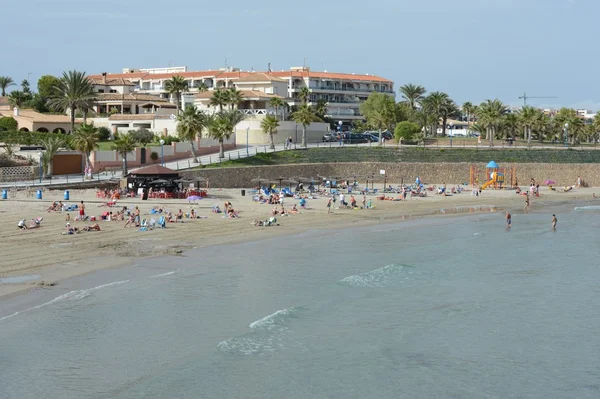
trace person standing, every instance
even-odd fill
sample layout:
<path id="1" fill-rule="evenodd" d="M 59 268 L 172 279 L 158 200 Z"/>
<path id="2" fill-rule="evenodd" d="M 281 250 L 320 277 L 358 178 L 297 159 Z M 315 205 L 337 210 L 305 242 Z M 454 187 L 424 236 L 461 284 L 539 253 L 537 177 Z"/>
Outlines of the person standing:
<path id="1" fill-rule="evenodd" d="M 328 210 L 327 212 L 328 214 L 331 213 L 332 203 L 332 198 L 329 198 L 327 205 Z"/>
<path id="2" fill-rule="evenodd" d="M 511 228 L 512 224 L 511 215 L 509 211 L 506 211 L 506 224 L 507 228 Z"/>
<path id="3" fill-rule="evenodd" d="M 530 200 L 529 193 L 526 193 L 525 204 L 525 209 L 528 209 L 530 205 Z"/>
<path id="4" fill-rule="evenodd" d="M 85 205 L 83 200 L 82 199 L 80 203 L 79 214 L 80 220 L 83 221 L 85 220 Z"/>
<path id="5" fill-rule="evenodd" d="M 552 217 L 552 229 L 555 230 L 556 230 L 557 222 L 557 218 L 555 214 L 553 214 Z"/>

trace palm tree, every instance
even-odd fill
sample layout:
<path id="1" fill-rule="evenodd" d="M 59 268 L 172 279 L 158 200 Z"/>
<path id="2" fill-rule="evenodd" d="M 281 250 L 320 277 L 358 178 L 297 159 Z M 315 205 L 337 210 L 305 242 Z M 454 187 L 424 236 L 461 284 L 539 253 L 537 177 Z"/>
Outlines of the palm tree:
<path id="1" fill-rule="evenodd" d="M 187 141 L 190 143 L 191 147 L 192 156 L 195 163 L 198 163 L 198 159 L 194 143 L 195 140 L 202 137 L 202 132 L 207 126 L 207 117 L 205 113 L 197 110 L 196 106 L 189 106 L 177 117 L 178 123 L 176 129 L 178 135 L 181 140 Z"/>
<path id="2" fill-rule="evenodd" d="M 24 92 L 17 90 L 11 92 L 8 96 L 8 100 L 9 104 L 13 107 L 22 108 L 24 104 L 28 99 L 28 96 Z"/>
<path id="3" fill-rule="evenodd" d="M 478 119 L 478 123 L 486 129 L 486 137 L 489 141 L 491 146 L 493 146 L 493 141 L 494 137 L 498 131 L 504 116 L 507 112 L 506 106 L 500 101 L 496 99 L 497 100 L 487 100 L 480 105 L 477 112 Z"/>
<path id="4" fill-rule="evenodd" d="M 509 113 L 505 115 L 501 124 L 502 131 L 504 132 L 506 140 L 510 136 L 513 140 L 516 136 L 516 132 L 519 126 L 519 119 L 516 113 Z"/>
<path id="5" fill-rule="evenodd" d="M 410 84 L 406 84 L 401 86 L 399 90 L 402 95 L 403 99 L 408 103 L 410 109 L 414 111 L 420 103 L 423 97 L 426 92 L 426 90 L 423 86 L 419 85 Z"/>
<path id="6" fill-rule="evenodd" d="M 118 155 L 119 153 L 123 159 L 123 177 L 127 174 L 128 167 L 127 166 L 127 155 L 135 150 L 137 144 L 133 136 L 127 134 L 123 134 L 118 139 L 113 142 L 112 149 L 117 151 Z"/>
<path id="7" fill-rule="evenodd" d="M 306 104 L 309 102 L 310 96 L 311 93 L 309 88 L 305 86 L 301 88 L 299 92 L 299 97 L 302 101 L 305 105 Z"/>
<path id="8" fill-rule="evenodd" d="M 303 128 L 302 133 L 302 137 L 301 146 L 307 148 L 306 133 L 306 128 L 313 122 L 318 120 L 317 116 L 316 116 L 311 108 L 308 104 L 304 104 L 299 107 L 297 111 L 292 114 L 292 120 L 299 124 L 301 124 Z"/>
<path id="9" fill-rule="evenodd" d="M 215 90 L 210 100 L 209 106 L 218 107 L 219 107 L 219 111 L 223 111 L 223 107 L 228 104 L 228 96 L 226 92 L 226 89 L 218 89 L 216 90 Z"/>
<path id="10" fill-rule="evenodd" d="M 46 138 L 41 141 L 42 146 L 45 148 L 42 158 L 43 165 L 46 172 L 46 177 L 51 177 L 53 173 L 53 159 L 56 154 L 60 148 L 65 146 L 65 142 L 61 137 L 54 135 Z"/>
<path id="11" fill-rule="evenodd" d="M 593 142 L 596 143 L 598 135 L 598 132 L 600 132 L 600 113 L 596 113 L 596 114 L 594 117 L 592 125 L 594 128 Z"/>
<path id="12" fill-rule="evenodd" d="M 286 103 L 285 102 L 282 98 L 278 97 L 274 97 L 270 99 L 269 104 L 271 107 L 275 108 L 275 112 L 277 117 L 279 116 L 279 109 L 280 107 L 284 107 Z M 283 116 L 282 119 L 283 121 Z"/>
<path id="13" fill-rule="evenodd" d="M 532 138 L 531 130 L 538 116 L 537 110 L 533 107 L 529 106 L 523 106 L 518 112 L 518 118 L 521 125 L 524 129 L 523 137 L 527 140 L 528 146 L 530 146 Z"/>
<path id="14" fill-rule="evenodd" d="M 211 138 L 218 140 L 220 148 L 219 157 L 224 159 L 224 141 L 229 139 L 234 134 L 235 126 L 245 118 L 244 114 L 237 110 L 227 110 L 225 111 L 221 111 L 208 118 L 208 131 Z"/>
<path id="15" fill-rule="evenodd" d="M 174 95 L 176 102 L 176 112 L 178 116 L 180 112 L 180 106 L 181 94 L 188 91 L 188 83 L 182 76 L 176 75 L 169 80 L 165 82 L 165 89 L 169 94 Z"/>
<path id="16" fill-rule="evenodd" d="M 64 72 L 55 89 L 55 96 L 50 99 L 48 103 L 49 107 L 57 110 L 64 111 L 69 110 L 71 121 L 71 134 L 75 129 L 75 113 L 76 109 L 84 110 L 91 108 L 94 96 L 93 87 L 90 80 L 86 76 L 85 72 L 73 71 Z"/>
<path id="17" fill-rule="evenodd" d="M 1 96 L 6 96 L 6 89 L 9 87 L 14 85 L 14 83 L 13 79 L 7 76 L 0 76 L 0 82 Z"/>
<path id="18" fill-rule="evenodd" d="M 432 120 L 431 131 L 433 136 L 437 136 L 437 129 L 439 125 L 440 121 L 444 114 L 444 109 L 448 104 L 450 100 L 448 94 L 441 92 L 437 91 L 431 93 L 426 97 L 422 99 L 422 104 L 425 111 L 432 116 Z M 443 130 L 445 134 L 445 126 L 443 126 Z"/>
<path id="19" fill-rule="evenodd" d="M 476 107 L 470 102 L 465 102 L 462 107 L 462 111 L 466 118 L 467 126 L 467 135 L 469 134 L 469 130 L 471 119 L 471 118 L 474 114 L 475 109 Z"/>
<path id="20" fill-rule="evenodd" d="M 230 87 L 232 88 L 227 89 L 225 95 L 226 93 L 227 102 L 229 105 L 231 110 L 236 109 L 239 104 L 239 103 L 243 101 L 243 96 L 242 92 L 238 91 L 235 87 Z"/>
<path id="21" fill-rule="evenodd" d="M 459 116 L 460 112 L 454 101 L 449 98 L 448 97 L 442 105 L 441 109 L 440 109 L 442 121 L 442 135 L 445 136 L 446 132 L 447 120 L 450 118 L 455 118 Z"/>
<path id="22" fill-rule="evenodd" d="M 328 102 L 322 99 L 319 99 L 316 104 L 314 109 L 317 116 L 322 119 L 324 118 L 327 112 Z"/>
<path id="23" fill-rule="evenodd" d="M 198 92 L 204 92 L 208 91 L 208 87 L 205 82 L 202 82 L 197 85 Z"/>
<path id="24" fill-rule="evenodd" d="M 91 167 L 90 154 L 94 149 L 98 148 L 98 141 L 101 139 L 98 133 L 98 129 L 91 124 L 82 124 L 77 127 L 72 136 L 70 141 L 73 148 L 81 152 L 85 155 L 86 169 Z"/>
<path id="25" fill-rule="evenodd" d="M 261 123 L 261 127 L 264 133 L 269 135 L 270 141 L 270 148 L 274 150 L 275 148 L 274 139 L 273 135 L 277 133 L 277 129 L 279 125 L 279 122 L 277 118 L 271 115 L 269 115 L 263 119 Z"/>

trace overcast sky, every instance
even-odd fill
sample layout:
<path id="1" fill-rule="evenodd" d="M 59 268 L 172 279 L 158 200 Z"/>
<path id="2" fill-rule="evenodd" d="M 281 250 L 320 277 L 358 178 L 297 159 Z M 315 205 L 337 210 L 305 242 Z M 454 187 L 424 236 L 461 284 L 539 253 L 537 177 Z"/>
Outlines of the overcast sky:
<path id="1" fill-rule="evenodd" d="M 207 1 L 203 0 L 159 1 L 155 0 L 3 0 L 0 4 L 3 32 L 7 33 L 0 54 L 0 76 L 7 75 L 19 82 L 30 74 L 33 84 L 41 74 L 58 74 L 67 69 L 83 70 L 90 74 L 119 71 L 123 68 L 186 66 L 191 70 L 212 69 L 227 66 L 266 71 L 269 61 L 275 71 L 305 64 L 316 70 L 375 74 L 393 80 L 396 88 L 406 83 L 422 84 L 430 91 L 445 91 L 460 104 L 466 101 L 479 102 L 488 98 L 497 98 L 509 104 L 520 104 L 519 96 L 525 91 L 531 96 L 554 96 L 558 99 L 531 99 L 529 103 L 536 106 L 558 105 L 600 109 L 600 92 L 597 87 L 599 58 L 598 51 L 600 1 L 594 0 L 307 0 L 298 1 L 248 0 Z"/>

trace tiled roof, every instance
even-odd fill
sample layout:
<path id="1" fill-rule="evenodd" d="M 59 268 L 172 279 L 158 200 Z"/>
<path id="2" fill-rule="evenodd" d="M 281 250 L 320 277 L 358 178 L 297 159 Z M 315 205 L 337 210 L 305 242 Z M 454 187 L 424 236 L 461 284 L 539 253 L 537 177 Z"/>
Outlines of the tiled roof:
<path id="1" fill-rule="evenodd" d="M 286 80 L 292 77 L 309 77 L 325 79 L 334 79 L 391 83 L 392 81 L 378 76 L 359 74 L 309 71 L 293 71 L 261 72 L 231 71 L 209 70 L 207 71 L 180 72 L 153 74 L 143 72 L 124 74 L 108 74 L 106 79 L 111 79 L 122 78 L 132 80 L 140 79 L 144 81 L 157 80 L 166 80 L 176 76 L 181 76 L 185 78 L 200 78 L 204 77 L 222 79 L 237 79 L 244 78 L 250 75 L 261 73 L 270 76 L 278 77 Z M 102 78 L 102 75 L 92 75 L 91 78 L 98 79 Z"/>
<path id="2" fill-rule="evenodd" d="M 127 79 L 121 78 L 114 78 L 106 79 L 105 83 L 103 78 L 91 78 L 92 83 L 95 85 L 117 86 L 136 86 L 136 84 Z"/>
<path id="3" fill-rule="evenodd" d="M 97 93 L 95 94 L 97 101 L 142 101 L 162 103 L 167 103 L 168 101 L 157 96 L 146 94 L 130 93 L 126 94 L 112 93 Z"/>
<path id="4" fill-rule="evenodd" d="M 275 98 L 284 98 L 280 96 L 275 94 L 265 93 L 261 91 L 251 90 L 239 90 L 242 96 L 246 98 L 268 98 L 266 99 Z M 195 95 L 195 98 L 202 99 L 210 99 L 213 95 L 215 91 L 208 91 L 204 92 L 201 92 Z"/>
<path id="5" fill-rule="evenodd" d="M 241 77 L 236 81 L 241 82 L 270 82 L 274 81 L 283 82 L 287 82 L 287 80 L 265 73 L 261 72 L 256 72 L 252 73 L 249 73 Z"/>
<path id="6" fill-rule="evenodd" d="M 66 115 L 60 114 L 43 114 L 30 109 L 19 109 L 19 116 L 14 116 L 13 111 L 7 112 L 0 112 L 0 116 L 12 116 L 16 119 L 22 118 L 35 122 L 58 123 L 70 123 L 70 117 Z M 78 122 L 83 120 L 77 119 Z"/>

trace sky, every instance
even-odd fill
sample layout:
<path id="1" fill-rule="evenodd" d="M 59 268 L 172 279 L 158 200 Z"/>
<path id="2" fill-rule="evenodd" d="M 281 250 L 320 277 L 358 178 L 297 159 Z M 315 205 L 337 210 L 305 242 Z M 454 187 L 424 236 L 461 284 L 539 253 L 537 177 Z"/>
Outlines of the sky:
<path id="1" fill-rule="evenodd" d="M 1 0 L 0 12 L 4 32 L 14 32 L 3 43 L 0 55 L 0 76 L 9 76 L 18 82 L 29 77 L 33 84 L 43 74 L 59 75 L 66 70 L 81 70 L 91 74 L 118 72 L 123 68 L 145 68 L 187 65 L 188 70 L 218 69 L 226 65 L 248 70 L 266 70 L 269 63 L 274 71 L 305 64 L 313 70 L 373 74 L 393 80 L 397 89 L 406 82 L 423 85 L 429 91 L 445 91 L 459 104 L 497 98 L 510 105 L 521 105 L 520 95 L 558 97 L 553 99 L 529 99 L 528 104 L 540 107 L 565 106 L 600 110 L 600 93 L 596 86 L 600 53 L 596 51 L 599 28 L 600 1 L 594 0 L 313 0 L 229 0 L 225 1 L 187 0 L 169 1 L 159 0 Z"/>

